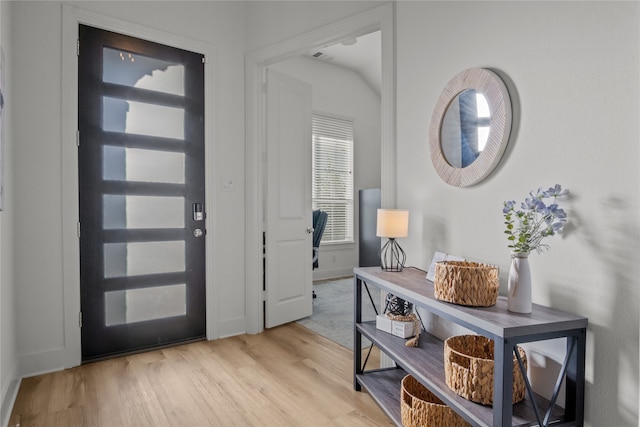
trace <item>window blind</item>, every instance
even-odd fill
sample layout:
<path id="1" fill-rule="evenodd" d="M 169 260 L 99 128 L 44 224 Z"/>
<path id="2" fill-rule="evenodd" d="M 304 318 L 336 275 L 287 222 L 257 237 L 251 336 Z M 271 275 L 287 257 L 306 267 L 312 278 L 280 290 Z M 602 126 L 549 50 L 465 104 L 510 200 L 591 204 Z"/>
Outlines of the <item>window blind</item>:
<path id="1" fill-rule="evenodd" d="M 313 208 L 323 210 L 328 213 L 327 223 L 321 243 L 336 243 L 353 242 L 353 121 L 319 114 L 314 114 L 312 122 L 312 167 L 313 171 L 312 190 Z"/>

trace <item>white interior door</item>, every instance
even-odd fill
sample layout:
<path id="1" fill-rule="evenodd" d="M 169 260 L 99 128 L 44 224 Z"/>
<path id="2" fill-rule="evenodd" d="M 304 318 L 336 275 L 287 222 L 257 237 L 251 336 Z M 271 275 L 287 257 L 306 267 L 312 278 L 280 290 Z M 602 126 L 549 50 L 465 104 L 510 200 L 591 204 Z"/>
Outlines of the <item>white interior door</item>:
<path id="1" fill-rule="evenodd" d="M 265 274 L 266 298 L 265 327 L 269 328 L 312 315 L 312 228 L 311 171 L 311 142 L 312 90 L 311 85 L 268 68 L 267 73 L 267 157 L 266 202 L 266 270 Z"/>

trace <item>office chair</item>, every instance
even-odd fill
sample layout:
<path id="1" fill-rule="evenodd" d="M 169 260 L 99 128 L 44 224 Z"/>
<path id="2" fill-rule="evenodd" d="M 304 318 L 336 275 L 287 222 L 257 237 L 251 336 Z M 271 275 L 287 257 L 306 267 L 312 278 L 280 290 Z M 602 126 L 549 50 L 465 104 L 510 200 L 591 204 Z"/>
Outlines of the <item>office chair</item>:
<path id="1" fill-rule="evenodd" d="M 314 270 L 318 268 L 319 264 L 318 263 L 320 244 L 325 228 L 327 221 L 328 216 L 327 212 L 320 210 L 313 210 L 313 218 L 312 220 L 313 224 L 312 261 Z M 317 298 L 316 297 L 315 291 L 312 292 L 313 298 Z"/>

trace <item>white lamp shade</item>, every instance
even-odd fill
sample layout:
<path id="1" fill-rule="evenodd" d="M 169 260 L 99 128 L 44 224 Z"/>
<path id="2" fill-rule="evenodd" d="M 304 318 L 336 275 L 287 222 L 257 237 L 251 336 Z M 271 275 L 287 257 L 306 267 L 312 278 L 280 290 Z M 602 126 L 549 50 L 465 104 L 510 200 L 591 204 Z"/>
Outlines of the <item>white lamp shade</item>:
<path id="1" fill-rule="evenodd" d="M 407 210 L 393 209 L 377 209 L 377 230 L 376 234 L 378 237 L 395 238 L 408 237 L 408 219 L 409 213 Z"/>

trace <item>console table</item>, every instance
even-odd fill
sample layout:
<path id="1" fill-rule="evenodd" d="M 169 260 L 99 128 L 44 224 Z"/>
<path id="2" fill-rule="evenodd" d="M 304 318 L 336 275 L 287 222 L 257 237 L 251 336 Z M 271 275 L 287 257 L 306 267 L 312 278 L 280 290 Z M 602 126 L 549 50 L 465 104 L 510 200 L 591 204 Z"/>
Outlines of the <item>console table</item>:
<path id="1" fill-rule="evenodd" d="M 435 299 L 433 282 L 427 280 L 425 271 L 407 267 L 401 272 L 386 272 L 377 267 L 354 268 L 354 389 L 359 392 L 363 386 L 396 425 L 401 426 L 400 403 L 400 381 L 406 374 L 410 374 L 474 426 L 498 427 L 527 425 L 582 426 L 584 421 L 585 363 L 586 330 L 588 322 L 586 318 L 535 304 L 531 314 L 510 313 L 507 309 L 507 298 L 500 296 L 495 306 L 479 308 L 456 305 Z M 495 367 L 493 407 L 480 405 L 458 396 L 445 384 L 444 363 L 444 345 L 441 340 L 424 332 L 420 336 L 418 347 L 406 347 L 403 339 L 376 329 L 375 322 L 362 322 L 363 289 L 369 292 L 368 286 L 374 286 L 412 303 L 418 307 L 494 340 Z M 523 402 L 511 404 L 513 374 L 512 367 L 514 351 L 517 344 L 566 337 L 566 355 L 551 399 L 546 399 L 534 392 L 527 379 L 527 393 Z M 363 335 L 395 361 L 397 368 L 366 369 L 366 359 L 363 367 L 361 347 Z M 555 404 L 564 379 L 565 385 L 565 409 L 559 407 Z"/>

